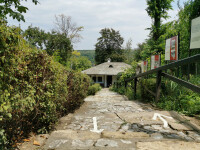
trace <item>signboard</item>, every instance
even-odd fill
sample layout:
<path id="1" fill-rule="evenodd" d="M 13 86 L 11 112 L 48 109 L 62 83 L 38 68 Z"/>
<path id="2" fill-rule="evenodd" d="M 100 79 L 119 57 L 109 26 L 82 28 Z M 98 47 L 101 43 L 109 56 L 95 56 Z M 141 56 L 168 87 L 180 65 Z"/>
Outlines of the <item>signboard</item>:
<path id="1" fill-rule="evenodd" d="M 165 53 L 165 60 L 178 60 L 178 36 L 174 36 L 176 37 L 173 37 L 169 39 L 166 40 Z"/>
<path id="2" fill-rule="evenodd" d="M 190 50 L 191 49 L 196 49 L 200 48 L 200 17 L 197 18 L 192 20 L 191 33 Z"/>
<path id="3" fill-rule="evenodd" d="M 142 73 L 147 72 L 148 65 L 148 61 L 144 61 L 141 63 Z"/>
<path id="4" fill-rule="evenodd" d="M 160 55 L 152 55 L 151 58 L 151 69 L 155 69 L 159 67 L 160 67 Z"/>

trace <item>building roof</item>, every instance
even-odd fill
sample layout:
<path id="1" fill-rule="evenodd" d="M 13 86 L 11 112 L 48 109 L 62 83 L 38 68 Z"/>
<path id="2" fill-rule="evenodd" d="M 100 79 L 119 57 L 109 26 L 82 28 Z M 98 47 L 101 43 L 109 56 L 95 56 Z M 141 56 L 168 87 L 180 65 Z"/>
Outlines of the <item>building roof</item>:
<path id="1" fill-rule="evenodd" d="M 126 70 L 124 69 L 131 68 L 131 65 L 125 64 L 127 63 L 119 62 L 107 62 L 103 63 L 88 69 L 81 72 L 89 75 L 116 75 L 121 72 L 123 72 Z"/>

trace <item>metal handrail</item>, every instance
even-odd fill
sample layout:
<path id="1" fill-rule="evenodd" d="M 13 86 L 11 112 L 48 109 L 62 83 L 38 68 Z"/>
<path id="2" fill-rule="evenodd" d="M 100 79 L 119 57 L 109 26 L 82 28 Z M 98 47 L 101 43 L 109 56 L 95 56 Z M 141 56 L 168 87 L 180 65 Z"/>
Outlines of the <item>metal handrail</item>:
<path id="1" fill-rule="evenodd" d="M 158 72 L 159 71 L 170 69 L 184 65 L 190 64 L 195 62 L 200 61 L 200 54 L 198 54 L 196 55 L 191 57 L 176 61 L 177 62 L 173 62 L 169 64 L 162 66 L 158 68 L 147 71 L 148 72 L 141 73 L 130 78 L 125 80 L 125 82 L 127 82 L 133 80 L 135 78 L 136 78 L 148 75 L 154 73 Z"/>
<path id="2" fill-rule="evenodd" d="M 160 67 L 159 68 L 153 69 L 143 73 L 141 73 L 125 80 L 125 87 L 127 84 L 127 82 L 132 81 L 134 78 L 134 93 L 136 98 L 136 94 L 137 80 L 138 82 L 137 78 L 145 76 L 151 74 L 155 73 L 157 74 L 156 81 L 156 93 L 153 92 L 149 90 L 147 90 L 155 96 L 155 100 L 158 101 L 160 97 L 161 82 L 161 78 L 162 76 L 171 80 L 191 90 L 195 92 L 200 93 L 200 87 L 195 85 L 191 83 L 180 79 L 171 75 L 161 72 L 164 70 L 170 69 L 181 66 L 186 65 L 190 65 L 188 64 L 194 63 L 198 61 L 200 61 L 200 54 L 197 54 L 197 55 L 174 62 L 171 63 Z"/>

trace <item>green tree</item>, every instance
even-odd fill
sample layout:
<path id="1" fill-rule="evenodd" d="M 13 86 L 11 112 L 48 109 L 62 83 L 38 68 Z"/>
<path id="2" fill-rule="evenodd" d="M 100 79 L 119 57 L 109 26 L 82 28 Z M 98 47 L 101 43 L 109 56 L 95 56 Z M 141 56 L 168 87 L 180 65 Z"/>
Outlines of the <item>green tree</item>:
<path id="1" fill-rule="evenodd" d="M 112 61 L 116 61 L 119 62 L 124 61 L 124 50 L 122 49 L 122 45 L 124 41 L 124 40 L 121 36 L 119 32 L 120 31 L 116 31 L 113 29 L 105 28 L 100 31 L 101 37 L 98 38 L 98 41 L 95 46 L 95 58 L 96 64 L 99 64 L 104 62 L 107 61 L 108 58 L 111 58 Z"/>
<path id="2" fill-rule="evenodd" d="M 45 47 L 47 44 L 47 42 L 48 34 L 43 30 L 38 27 L 35 27 L 29 26 L 28 29 L 25 30 L 23 34 L 26 40 L 30 42 L 28 43 L 34 46 L 41 49 L 45 49 Z"/>
<path id="3" fill-rule="evenodd" d="M 92 63 L 93 66 L 95 63 L 95 50 L 81 50 L 77 51 L 80 52 L 81 56 L 84 56 L 87 57 Z"/>
<path id="4" fill-rule="evenodd" d="M 158 41 L 159 38 L 161 34 L 161 19 L 167 19 L 169 17 L 167 11 L 171 9 L 172 9 L 172 7 L 171 2 L 174 0 L 147 0 L 147 4 L 148 6 L 146 10 L 148 14 L 153 20 L 153 24 L 151 28 L 150 27 L 151 33 L 151 37 L 152 35 L 153 41 L 152 50 L 156 50 L 157 52 L 161 51 L 157 45 L 159 44 Z"/>
<path id="5" fill-rule="evenodd" d="M 200 1 L 198 0 L 188 0 L 188 1 L 184 3 L 184 7 L 180 9 L 178 16 L 179 16 L 178 25 L 178 30 L 180 34 L 180 50 L 181 50 L 180 54 L 180 58 L 184 58 L 188 57 L 188 51 L 190 47 L 191 28 L 191 23 L 192 19 L 193 19 L 200 16 Z M 192 55 L 199 53 L 198 49 L 197 51 L 193 50 L 192 53 Z"/>
<path id="6" fill-rule="evenodd" d="M 171 21 L 161 25 L 160 28 L 160 35 L 157 41 L 156 42 L 156 48 L 159 49 L 163 50 L 165 49 L 166 39 L 179 34 L 180 41 L 179 48 L 179 59 L 182 59 L 188 57 L 188 51 L 190 46 L 191 26 L 191 22 L 192 20 L 200 15 L 200 1 L 198 0 L 193 0 L 195 1 L 188 0 L 188 1 L 184 3 L 183 7 L 182 8 L 179 4 L 179 11 L 178 16 L 179 18 L 177 20 Z M 151 54 L 155 54 L 158 52 L 157 50 L 153 51 L 152 50 L 154 43 L 155 45 L 155 41 L 151 36 L 150 38 L 146 40 L 142 47 L 139 45 L 137 46 L 139 47 L 134 50 L 134 57 L 133 55 L 134 60 L 138 61 L 147 59 L 149 58 Z M 199 50 L 193 50 L 191 51 L 192 55 L 199 53 Z M 183 73 L 186 72 L 187 67 L 182 67 Z M 162 62 L 164 62 L 164 57 L 162 57 Z M 164 51 L 162 51 L 162 54 L 164 54 Z"/>
<path id="7" fill-rule="evenodd" d="M 64 34 L 60 34 L 53 32 L 49 33 L 48 32 L 48 36 L 46 46 L 46 50 L 49 55 L 53 55 L 55 51 L 60 57 L 60 61 L 59 61 L 61 64 L 66 65 L 67 62 L 70 57 L 73 50 L 73 47 L 69 38 L 67 38 Z"/>
<path id="8" fill-rule="evenodd" d="M 69 61 L 68 62 L 68 67 L 76 71 L 82 71 L 87 69 L 91 67 L 92 65 L 91 61 L 86 57 L 85 56 L 81 56 L 81 53 L 77 51 L 74 51 L 73 50 L 72 55 Z"/>
<path id="9" fill-rule="evenodd" d="M 26 40 L 33 46 L 47 51 L 48 54 L 52 56 L 53 55 L 57 58 L 56 60 L 62 64 L 66 65 L 67 62 L 70 57 L 73 50 L 73 47 L 71 42 L 69 38 L 67 38 L 64 34 L 60 34 L 52 31 L 47 33 L 43 30 L 42 31 L 39 27 L 35 27 L 29 26 L 27 30 L 24 31 L 24 35 Z"/>
<path id="10" fill-rule="evenodd" d="M 125 47 L 124 50 L 125 55 L 126 63 L 131 64 L 133 60 L 133 54 L 132 43 L 132 39 L 130 38 L 127 42 Z"/>
<path id="11" fill-rule="evenodd" d="M 25 21 L 24 16 L 23 17 L 22 13 L 26 13 L 28 9 L 28 8 L 24 6 L 20 3 L 22 3 L 22 0 L 1 0 L 0 3 L 0 19 L 4 19 L 3 20 L 7 19 L 7 15 L 8 15 L 14 19 L 17 19 L 19 21 Z M 35 5 L 38 4 L 38 0 L 32 0 L 32 1 Z M 26 1 L 28 0 L 24 0 Z"/>
<path id="12" fill-rule="evenodd" d="M 87 69 L 91 67 L 91 62 L 88 58 L 83 56 L 78 56 L 80 57 L 73 57 L 69 60 L 72 60 L 70 62 L 71 64 L 71 68 L 74 70 L 78 71 L 82 71 Z"/>
<path id="13" fill-rule="evenodd" d="M 138 47 L 134 49 L 134 53 L 133 56 L 134 61 L 138 61 L 137 62 L 143 59 L 145 59 L 145 55 L 147 51 L 146 50 L 148 49 L 144 49 L 146 43 L 138 43 L 137 46 Z"/>

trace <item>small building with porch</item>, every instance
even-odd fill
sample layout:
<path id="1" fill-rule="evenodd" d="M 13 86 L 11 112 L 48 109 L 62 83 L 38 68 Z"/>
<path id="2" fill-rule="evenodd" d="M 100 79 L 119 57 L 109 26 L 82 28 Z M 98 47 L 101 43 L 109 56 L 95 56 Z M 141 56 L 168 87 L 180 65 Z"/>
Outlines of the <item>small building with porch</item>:
<path id="1" fill-rule="evenodd" d="M 92 79 L 94 83 L 98 83 L 103 87 L 108 87 L 112 85 L 117 79 L 117 74 L 125 71 L 126 69 L 131 68 L 131 65 L 129 65 L 123 62 L 107 62 L 103 63 L 93 67 L 83 71 L 81 72 L 84 73 L 90 76 Z"/>

